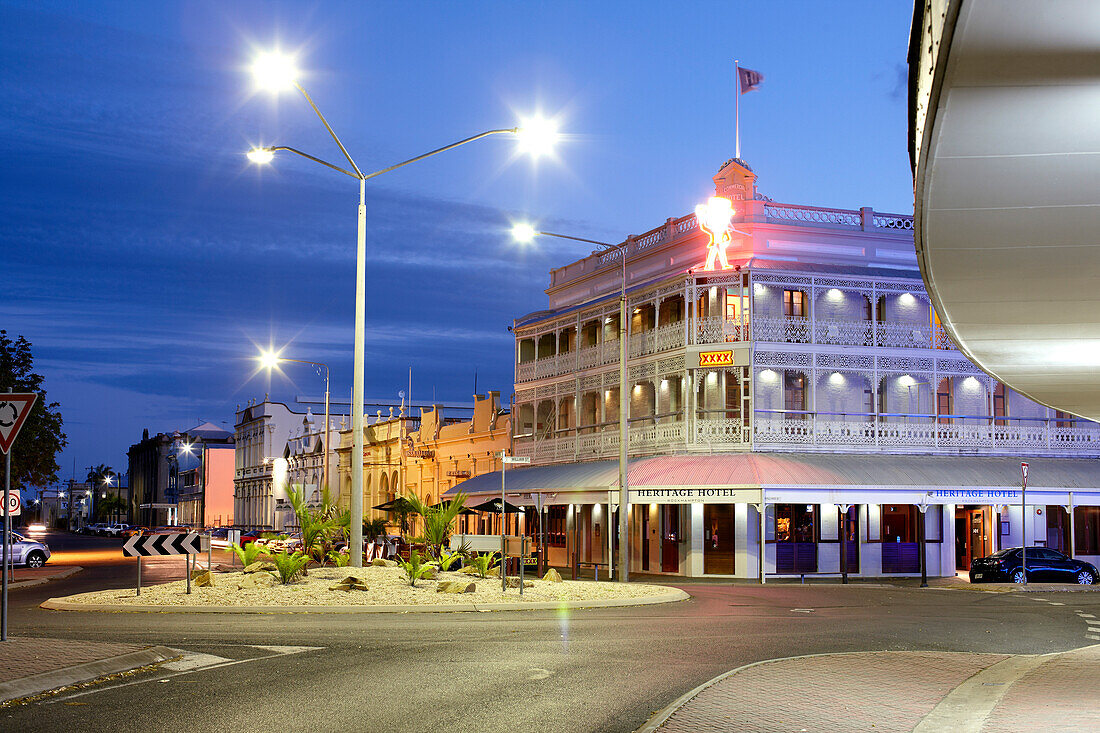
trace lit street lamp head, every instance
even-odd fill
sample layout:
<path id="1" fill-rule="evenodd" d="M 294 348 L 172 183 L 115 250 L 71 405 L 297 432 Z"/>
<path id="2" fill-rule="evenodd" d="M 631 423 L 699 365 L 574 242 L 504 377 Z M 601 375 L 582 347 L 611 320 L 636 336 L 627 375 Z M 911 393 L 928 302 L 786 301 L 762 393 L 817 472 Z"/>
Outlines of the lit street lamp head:
<path id="1" fill-rule="evenodd" d="M 529 154 L 534 158 L 552 153 L 559 136 L 556 123 L 544 118 L 536 117 L 523 120 L 521 125 L 515 130 L 519 141 L 519 148 L 521 152 Z"/>
<path id="2" fill-rule="evenodd" d="M 261 364 L 261 367 L 270 370 L 275 369 L 281 361 L 279 355 L 272 351 L 263 351 L 258 358 Z"/>
<path id="3" fill-rule="evenodd" d="M 252 66 L 252 72 L 258 87 L 269 91 L 276 92 L 290 88 L 295 82 L 298 72 L 295 66 L 293 58 L 277 52 L 259 54 Z"/>
<path id="4" fill-rule="evenodd" d="M 537 235 L 536 229 L 530 224 L 526 222 L 515 222 L 512 227 L 511 234 L 514 240 L 521 243 L 531 243 Z"/>
<path id="5" fill-rule="evenodd" d="M 250 162 L 261 165 L 270 163 L 273 159 L 275 151 L 270 148 L 263 148 L 257 147 L 248 151 L 247 156 Z"/>

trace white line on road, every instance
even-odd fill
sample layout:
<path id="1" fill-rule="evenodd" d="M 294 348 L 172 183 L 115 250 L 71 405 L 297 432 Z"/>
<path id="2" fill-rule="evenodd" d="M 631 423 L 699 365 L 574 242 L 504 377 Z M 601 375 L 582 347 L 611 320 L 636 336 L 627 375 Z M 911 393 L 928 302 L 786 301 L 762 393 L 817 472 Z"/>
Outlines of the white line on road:
<path id="1" fill-rule="evenodd" d="M 1078 615 L 1083 618 L 1094 618 L 1096 617 L 1092 614 L 1077 612 L 1077 616 Z"/>
<path id="2" fill-rule="evenodd" d="M 214 666 L 231 660 L 227 658 L 209 654 L 201 653 L 190 653 L 184 655 L 181 659 L 174 661 L 167 662 L 161 665 L 163 669 L 176 672 L 193 671 L 203 668 Z"/>
<path id="3" fill-rule="evenodd" d="M 152 682 L 162 682 L 178 676 L 251 662 L 260 661 L 302 652 L 322 649 L 325 647 L 267 647 L 256 645 L 246 645 L 261 649 L 291 649 L 296 651 L 272 653 L 268 655 L 236 660 L 228 660 L 203 667 L 174 672 L 167 675 L 161 675 L 156 677 L 130 681 L 108 687 L 104 686 L 94 687 L 87 690 L 62 697 L 56 697 L 48 700 L 47 704 L 62 702 L 87 695 L 134 685 Z M 184 659 L 191 655 L 184 651 Z"/>

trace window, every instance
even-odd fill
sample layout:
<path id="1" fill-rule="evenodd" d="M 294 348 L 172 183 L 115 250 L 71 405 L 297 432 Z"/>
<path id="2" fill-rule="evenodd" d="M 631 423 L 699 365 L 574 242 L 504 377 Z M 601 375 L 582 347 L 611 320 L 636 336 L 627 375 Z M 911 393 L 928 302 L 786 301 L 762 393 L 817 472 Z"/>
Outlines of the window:
<path id="1" fill-rule="evenodd" d="M 1059 428 L 1070 428 L 1074 426 L 1073 421 L 1073 416 L 1067 412 L 1059 411 L 1055 411 L 1056 427 Z"/>
<path id="2" fill-rule="evenodd" d="M 805 300 L 805 292 L 794 290 L 784 290 L 783 297 L 784 315 L 787 317 L 806 317 Z"/>
<path id="3" fill-rule="evenodd" d="M 1095 555 L 1100 554 L 1100 507 L 1075 507 L 1075 537 L 1074 550 L 1076 555 Z"/>
<path id="4" fill-rule="evenodd" d="M 564 547 L 566 544 L 566 522 L 567 506 L 548 506 L 547 511 L 546 542 L 548 546 L 557 547 Z"/>
<path id="5" fill-rule="evenodd" d="M 936 414 L 939 415 L 938 422 L 945 424 L 951 423 L 951 417 L 944 417 L 952 414 L 952 378 L 942 378 L 939 383 L 936 396 Z"/>
<path id="6" fill-rule="evenodd" d="M 1007 416 L 1007 410 L 1006 389 L 1003 383 L 997 382 L 994 388 L 993 397 L 993 417 L 1002 419 L 995 419 L 995 425 L 1004 426 L 1007 421 L 1003 419 Z"/>
<path id="7" fill-rule="evenodd" d="M 805 376 L 799 372 L 784 372 L 784 405 L 786 410 L 799 411 L 784 415 L 786 419 L 803 419 L 806 415 L 798 413 L 804 412 L 806 408 L 805 397 Z"/>
<path id="8" fill-rule="evenodd" d="M 817 541 L 815 517 L 815 505 L 791 504 L 780 504 L 775 506 L 775 542 L 784 542 L 812 543 Z"/>
<path id="9" fill-rule="evenodd" d="M 891 505 L 883 504 L 882 509 L 882 542 L 917 542 L 918 538 L 917 531 L 917 518 L 921 512 L 913 505 Z"/>
<path id="10" fill-rule="evenodd" d="M 863 400 L 862 404 L 863 412 L 869 415 L 873 414 L 875 411 L 875 407 L 874 392 L 870 387 L 866 387 L 863 391 Z"/>
<path id="11" fill-rule="evenodd" d="M 726 380 L 725 417 L 728 419 L 737 419 L 741 417 L 741 386 L 738 380 L 738 376 L 736 372 L 727 372 L 725 376 Z"/>
<path id="12" fill-rule="evenodd" d="M 863 313 L 863 320 L 868 321 L 872 321 L 874 317 L 871 299 L 864 295 L 862 299 Z"/>

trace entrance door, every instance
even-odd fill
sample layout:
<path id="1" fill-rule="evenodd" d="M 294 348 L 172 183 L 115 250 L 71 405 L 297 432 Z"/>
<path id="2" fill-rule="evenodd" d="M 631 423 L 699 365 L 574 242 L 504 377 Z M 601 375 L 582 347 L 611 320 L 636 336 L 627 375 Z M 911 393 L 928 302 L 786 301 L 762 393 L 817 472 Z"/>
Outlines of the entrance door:
<path id="1" fill-rule="evenodd" d="M 704 504 L 704 574 L 733 574 L 735 557 L 734 544 L 734 504 Z"/>
<path id="2" fill-rule="evenodd" d="M 680 519 L 680 505 L 661 505 L 662 523 L 662 541 L 661 568 L 662 572 L 679 572 Z"/>
<path id="3" fill-rule="evenodd" d="M 644 572 L 649 570 L 650 550 L 650 534 L 649 530 L 650 510 L 648 505 L 643 505 L 641 513 L 641 568 Z"/>
<path id="4" fill-rule="evenodd" d="M 846 514 L 840 513 L 841 541 L 846 543 L 847 573 L 859 573 L 859 544 L 858 540 L 859 534 L 859 505 L 852 505 Z"/>
<path id="5" fill-rule="evenodd" d="M 987 524 L 985 520 L 985 512 L 981 509 L 975 509 L 969 512 L 970 541 L 969 544 L 969 561 L 984 557 L 989 554 L 986 550 L 986 544 L 988 537 Z"/>
<path id="6" fill-rule="evenodd" d="M 956 509 L 955 518 L 955 548 L 956 566 L 957 570 L 969 570 L 970 566 L 969 559 L 969 536 L 968 515 L 965 509 Z"/>

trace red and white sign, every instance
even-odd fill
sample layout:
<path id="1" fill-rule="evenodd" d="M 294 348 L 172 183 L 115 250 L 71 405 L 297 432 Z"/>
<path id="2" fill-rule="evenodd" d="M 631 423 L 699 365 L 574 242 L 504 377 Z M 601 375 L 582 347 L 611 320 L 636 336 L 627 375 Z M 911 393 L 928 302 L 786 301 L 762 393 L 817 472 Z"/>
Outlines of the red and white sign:
<path id="1" fill-rule="evenodd" d="M 1021 462 L 1021 466 L 1023 485 L 1026 486 L 1028 476 L 1029 464 L 1026 462 Z"/>
<path id="2" fill-rule="evenodd" d="M 21 496 L 19 490 L 9 490 L 7 494 L 7 500 L 4 505 L 5 512 L 10 516 L 19 516 L 21 513 Z"/>
<path id="3" fill-rule="evenodd" d="M 31 410 L 37 397 L 36 393 L 0 393 L 0 453 L 7 454 Z"/>

